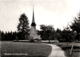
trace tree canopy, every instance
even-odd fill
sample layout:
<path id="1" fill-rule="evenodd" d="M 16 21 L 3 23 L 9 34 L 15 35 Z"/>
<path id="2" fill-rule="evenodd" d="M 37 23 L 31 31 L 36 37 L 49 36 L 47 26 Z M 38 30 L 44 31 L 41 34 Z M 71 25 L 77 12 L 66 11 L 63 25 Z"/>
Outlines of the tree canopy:
<path id="1" fill-rule="evenodd" d="M 29 27 L 28 18 L 24 13 L 20 16 L 19 21 L 18 27 L 17 27 L 19 32 L 28 32 Z"/>
<path id="2" fill-rule="evenodd" d="M 22 14 L 21 15 L 19 19 L 19 23 L 17 27 L 18 29 L 18 33 L 19 31 L 21 35 L 19 36 L 21 36 L 22 34 L 23 38 L 27 38 L 27 36 L 29 33 L 28 34 L 29 30 L 29 25 L 28 18 L 24 13 Z"/>
<path id="3" fill-rule="evenodd" d="M 76 39 L 79 40 L 80 40 L 80 13 L 77 18 L 74 19 L 74 21 L 70 27 L 72 30 L 73 31 L 77 33 Z"/>
<path id="4" fill-rule="evenodd" d="M 47 40 L 55 38 L 54 37 L 54 35 L 53 35 L 55 30 L 54 29 L 52 26 L 48 25 L 49 26 L 45 25 L 41 25 L 40 27 L 41 31 L 41 36 L 43 40 Z"/>

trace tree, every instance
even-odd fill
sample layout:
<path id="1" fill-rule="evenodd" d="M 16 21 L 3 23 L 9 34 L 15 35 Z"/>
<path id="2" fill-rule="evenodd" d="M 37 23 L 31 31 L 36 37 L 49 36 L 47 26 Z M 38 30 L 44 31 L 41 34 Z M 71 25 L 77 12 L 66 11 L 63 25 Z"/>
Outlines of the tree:
<path id="1" fill-rule="evenodd" d="M 57 29 L 54 35 L 55 40 L 63 41 L 61 40 L 63 40 L 62 36 L 62 32 L 61 29 L 57 28 Z"/>
<path id="2" fill-rule="evenodd" d="M 0 32 L 0 41 L 1 39 L 1 30 Z"/>
<path id="3" fill-rule="evenodd" d="M 5 35 L 3 31 L 1 31 L 1 39 L 0 40 L 4 40 L 5 38 L 5 36 L 3 35 Z"/>
<path id="4" fill-rule="evenodd" d="M 20 16 L 19 21 L 18 27 L 17 27 L 19 32 L 22 33 L 22 38 L 26 39 L 29 33 L 28 34 L 29 28 L 28 18 L 24 13 Z"/>
<path id="5" fill-rule="evenodd" d="M 74 23 L 73 22 L 71 26 L 70 26 L 72 30 L 78 32 L 76 33 L 80 33 L 80 17 L 77 18 L 79 19 L 75 18 Z"/>
<path id="6" fill-rule="evenodd" d="M 55 31 L 53 27 L 49 25 L 48 26 L 44 25 L 42 25 L 40 26 L 41 32 L 41 36 L 43 40 L 49 40 L 50 43 L 50 40 L 54 38 L 54 31 Z"/>
<path id="7" fill-rule="evenodd" d="M 73 42 L 75 38 L 75 35 L 73 31 L 68 30 L 64 29 L 62 32 L 62 37 L 63 41 L 69 42 Z"/>
<path id="8" fill-rule="evenodd" d="M 73 30 L 71 31 L 77 32 L 77 34 L 76 39 L 80 41 L 80 13 L 77 19 L 76 17 L 75 19 L 71 26 L 69 27 Z"/>

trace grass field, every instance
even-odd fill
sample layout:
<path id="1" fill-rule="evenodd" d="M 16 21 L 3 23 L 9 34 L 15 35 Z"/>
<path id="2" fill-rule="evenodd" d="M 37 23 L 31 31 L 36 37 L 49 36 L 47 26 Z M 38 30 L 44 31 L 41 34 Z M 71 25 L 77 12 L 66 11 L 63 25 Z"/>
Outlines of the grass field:
<path id="1" fill-rule="evenodd" d="M 31 57 L 31 56 L 34 57 L 32 56 L 36 57 L 37 56 L 42 57 L 46 57 L 50 54 L 51 50 L 51 46 L 47 45 L 43 43 L 33 43 L 19 42 L 3 42 L 5 41 L 1 42 L 1 51 L 2 57 L 5 57 L 3 56 L 5 52 L 6 53 L 18 53 L 18 54 L 22 53 L 27 54 L 28 57 L 30 56 Z M 18 57 L 20 57 L 19 55 Z M 23 55 L 22 57 L 24 57 Z M 11 55 L 11 57 L 12 57 L 12 56 Z"/>
<path id="2" fill-rule="evenodd" d="M 21 42 L 16 42 L 8 41 L 10 42 L 6 41 L 2 41 L 0 45 L 1 46 L 0 49 L 2 55 L 4 54 L 2 53 L 23 53 L 29 55 L 27 56 L 9 56 L 12 57 L 46 57 L 50 54 L 51 50 L 51 46 L 47 45 L 44 43 L 35 43 Z M 59 46 L 64 50 L 66 57 L 80 57 L 80 43 L 57 43 L 59 44 L 55 44 Z M 72 45 L 74 45 L 72 54 L 70 56 L 70 50 Z M 1 56 L 4 57 L 5 57 L 5 56 Z M 53 42 L 52 44 L 54 44 Z"/>

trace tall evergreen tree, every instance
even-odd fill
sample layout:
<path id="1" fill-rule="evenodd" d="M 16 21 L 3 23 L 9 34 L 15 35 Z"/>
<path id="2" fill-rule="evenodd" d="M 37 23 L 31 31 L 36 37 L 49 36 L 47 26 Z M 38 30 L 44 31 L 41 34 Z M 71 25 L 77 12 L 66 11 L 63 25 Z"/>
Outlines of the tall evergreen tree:
<path id="1" fill-rule="evenodd" d="M 19 32 L 22 33 L 22 37 L 25 39 L 26 39 L 28 34 L 29 28 L 28 18 L 24 13 L 20 16 L 19 21 L 18 27 L 17 27 Z"/>
<path id="2" fill-rule="evenodd" d="M 76 18 L 75 17 L 74 24 L 73 22 L 71 26 L 70 26 L 72 30 L 78 32 L 76 33 L 80 33 L 80 17 Z"/>
<path id="3" fill-rule="evenodd" d="M 0 41 L 1 39 L 1 30 L 0 32 Z"/>
<path id="4" fill-rule="evenodd" d="M 77 37 L 76 35 L 77 40 L 80 40 L 80 14 L 77 19 L 76 17 L 75 19 L 71 26 L 69 27 L 73 30 L 71 31 L 77 32 Z"/>

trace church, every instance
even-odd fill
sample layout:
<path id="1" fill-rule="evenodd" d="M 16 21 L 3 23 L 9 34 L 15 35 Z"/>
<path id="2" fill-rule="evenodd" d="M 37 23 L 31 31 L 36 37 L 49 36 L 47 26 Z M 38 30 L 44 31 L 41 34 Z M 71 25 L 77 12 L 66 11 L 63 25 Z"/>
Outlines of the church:
<path id="1" fill-rule="evenodd" d="M 29 31 L 30 35 L 29 40 L 32 41 L 40 41 L 41 39 L 40 35 L 38 35 L 38 33 L 36 29 L 36 26 L 34 14 L 34 10 L 33 9 L 32 21 L 31 25 L 30 32 Z"/>

